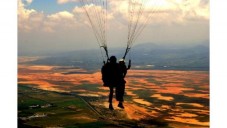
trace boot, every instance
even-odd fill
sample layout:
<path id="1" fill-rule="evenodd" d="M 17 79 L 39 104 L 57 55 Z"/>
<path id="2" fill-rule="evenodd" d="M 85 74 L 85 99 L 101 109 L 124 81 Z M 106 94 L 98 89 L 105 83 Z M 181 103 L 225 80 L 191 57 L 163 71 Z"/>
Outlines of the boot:
<path id="1" fill-rule="evenodd" d="M 111 110 L 115 110 L 114 109 L 112 105 L 112 103 L 109 104 L 109 109 Z"/>
<path id="2" fill-rule="evenodd" d="M 121 102 L 119 102 L 118 107 L 124 109 L 123 103 Z"/>

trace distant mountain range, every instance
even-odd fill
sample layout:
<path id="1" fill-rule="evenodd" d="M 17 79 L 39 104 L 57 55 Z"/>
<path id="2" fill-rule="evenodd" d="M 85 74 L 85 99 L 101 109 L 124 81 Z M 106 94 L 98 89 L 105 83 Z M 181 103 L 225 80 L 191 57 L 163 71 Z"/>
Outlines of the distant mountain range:
<path id="1" fill-rule="evenodd" d="M 205 70 L 205 71 L 209 70 L 209 43 L 204 43 L 194 45 L 190 45 L 168 44 L 160 44 L 148 43 L 140 44 L 135 46 L 131 49 L 131 53 L 127 56 L 126 61 L 130 58 L 132 59 L 132 68 L 137 69 L 159 69 L 163 70 L 167 69 L 174 70 Z M 99 50 L 83 50 L 79 51 L 75 51 L 53 54 L 49 54 L 49 57 L 31 62 L 34 64 L 44 64 L 53 65 L 70 66 L 74 66 L 80 68 L 84 68 L 90 70 L 96 70 L 101 68 L 102 64 L 102 59 L 101 54 Z M 123 56 L 124 48 L 115 48 L 110 51 L 110 55 L 115 55 L 119 57 Z"/>
<path id="2" fill-rule="evenodd" d="M 171 45 L 157 45 L 148 43 L 146 44 L 142 44 L 134 47 L 133 50 L 133 59 L 136 60 L 140 60 L 135 62 L 136 65 L 146 65 L 146 67 L 153 66 L 153 68 L 158 69 L 172 69 L 193 70 L 209 70 L 209 45 L 202 44 L 193 46 L 187 45 L 189 46 Z"/>

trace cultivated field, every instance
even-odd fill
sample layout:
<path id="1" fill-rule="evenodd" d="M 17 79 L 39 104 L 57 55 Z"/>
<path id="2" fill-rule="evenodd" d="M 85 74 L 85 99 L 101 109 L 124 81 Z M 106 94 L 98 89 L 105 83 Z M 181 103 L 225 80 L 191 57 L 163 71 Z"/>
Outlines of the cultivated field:
<path id="1" fill-rule="evenodd" d="M 40 127 L 120 127 L 131 127 L 150 127 L 197 128 L 209 127 L 209 72 L 203 71 L 185 71 L 163 70 L 129 70 L 126 80 L 127 80 L 125 96 L 125 108 L 124 110 L 117 108 L 117 103 L 114 99 L 114 111 L 110 111 L 108 108 L 108 88 L 102 86 L 101 75 L 99 69 L 95 72 L 90 72 L 84 69 L 77 68 L 66 66 L 31 65 L 26 64 L 18 64 L 18 114 L 19 126 L 23 127 L 27 126 Z"/>

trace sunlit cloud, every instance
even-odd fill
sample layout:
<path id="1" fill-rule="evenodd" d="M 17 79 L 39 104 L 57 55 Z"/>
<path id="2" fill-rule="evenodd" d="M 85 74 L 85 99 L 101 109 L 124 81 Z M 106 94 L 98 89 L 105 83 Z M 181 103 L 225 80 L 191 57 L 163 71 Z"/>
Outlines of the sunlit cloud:
<path id="1" fill-rule="evenodd" d="M 188 1 L 182 0 L 173 1 L 171 0 L 151 0 L 144 3 L 145 8 L 142 17 L 140 21 L 144 22 L 145 18 L 151 17 L 151 20 L 147 23 L 153 24 L 157 23 L 168 24 L 173 22 L 176 23 L 183 23 L 189 20 L 209 20 L 209 7 L 208 3 L 201 2 L 201 0 Z M 81 21 L 76 24 L 81 24 L 86 23 L 87 25 L 85 14 L 84 10 L 80 7 L 75 7 L 72 12 L 64 11 L 59 12 L 50 15 L 46 15 L 33 9 L 26 9 L 25 6 L 31 3 L 33 0 L 28 0 L 24 3 L 20 0 L 19 0 L 18 5 L 19 28 L 23 27 L 27 30 L 32 30 L 35 25 L 33 24 L 40 24 L 38 21 L 45 20 L 49 20 L 49 19 L 58 21 L 62 19 L 73 19 L 75 14 L 75 20 Z M 110 1 L 108 11 L 108 21 L 111 26 L 115 23 L 118 22 L 122 23 L 122 28 L 127 23 L 128 17 L 128 0 L 123 0 L 121 1 Z M 63 3 L 79 1 L 77 0 L 58 0 L 58 3 L 63 4 Z M 92 6 L 98 6 L 95 8 L 102 9 L 102 8 L 97 5 L 94 5 L 94 3 L 90 2 L 91 4 L 86 6 L 90 6 L 89 12 L 92 12 Z M 35 19 L 37 22 L 31 21 L 31 18 Z M 32 25 L 29 25 L 28 21 L 32 22 Z M 118 23 L 119 28 L 121 28 L 119 25 Z M 153 12 L 150 11 L 153 10 Z"/>
<path id="2" fill-rule="evenodd" d="M 57 3 L 60 4 L 64 4 L 70 2 L 78 2 L 80 0 L 57 0 Z"/>
<path id="3" fill-rule="evenodd" d="M 18 3 L 18 27 L 20 32 L 20 30 L 25 31 L 30 31 L 34 29 L 39 28 L 42 23 L 44 16 L 45 15 L 41 12 L 37 12 L 36 10 L 32 9 L 27 9 L 24 7 L 28 5 L 26 4 L 25 4 L 21 1 L 23 0 L 19 0 Z M 30 0 L 28 3 L 31 2 Z"/>
<path id="4" fill-rule="evenodd" d="M 63 4 L 69 2 L 69 0 L 57 0 L 58 5 L 59 4 Z"/>
<path id="5" fill-rule="evenodd" d="M 52 18 L 56 20 L 65 19 L 71 19 L 75 16 L 74 15 L 66 11 L 61 11 L 63 12 L 59 12 L 55 14 L 49 16 L 47 17 Z"/>
<path id="6" fill-rule="evenodd" d="M 33 9 L 27 9 L 25 8 L 26 4 L 23 3 L 22 0 L 19 0 L 18 3 L 18 27 L 19 31 L 24 32 L 40 31 L 49 32 L 54 32 L 54 30 L 58 28 L 63 26 L 65 27 L 70 25 L 73 24 L 74 20 L 74 15 L 71 13 L 66 11 L 62 11 L 54 14 L 48 15 L 44 14 L 43 12 L 39 12 Z"/>

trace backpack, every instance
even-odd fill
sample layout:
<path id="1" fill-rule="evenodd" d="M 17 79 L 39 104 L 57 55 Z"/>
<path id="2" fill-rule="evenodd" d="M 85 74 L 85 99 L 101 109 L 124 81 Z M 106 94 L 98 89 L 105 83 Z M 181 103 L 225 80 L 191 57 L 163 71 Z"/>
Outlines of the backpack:
<path id="1" fill-rule="evenodd" d="M 109 87 L 108 76 L 108 68 L 107 70 L 108 66 L 107 64 L 104 64 L 101 69 L 102 79 L 104 88 L 105 87 Z"/>

